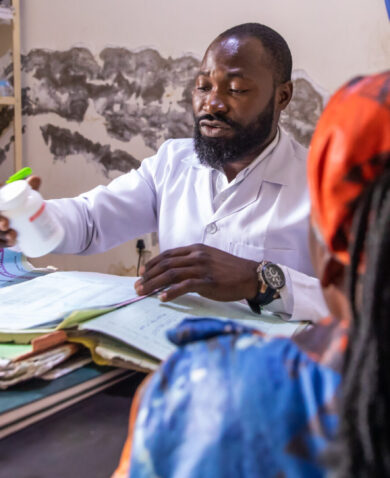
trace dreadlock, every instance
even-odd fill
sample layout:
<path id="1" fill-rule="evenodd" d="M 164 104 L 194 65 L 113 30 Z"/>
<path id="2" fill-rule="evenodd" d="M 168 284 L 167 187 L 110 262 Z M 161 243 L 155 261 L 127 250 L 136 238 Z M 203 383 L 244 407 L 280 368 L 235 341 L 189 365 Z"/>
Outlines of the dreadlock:
<path id="1" fill-rule="evenodd" d="M 343 394 L 341 402 L 339 443 L 336 475 L 341 478 L 358 477 L 372 478 L 390 476 L 390 238 L 390 171 L 386 171 L 373 183 L 368 187 L 360 198 L 354 216 L 352 231 L 354 239 L 350 250 L 351 264 L 348 280 L 352 317 L 349 343 L 344 370 Z M 363 260 L 365 265 L 363 278 L 358 271 Z"/>

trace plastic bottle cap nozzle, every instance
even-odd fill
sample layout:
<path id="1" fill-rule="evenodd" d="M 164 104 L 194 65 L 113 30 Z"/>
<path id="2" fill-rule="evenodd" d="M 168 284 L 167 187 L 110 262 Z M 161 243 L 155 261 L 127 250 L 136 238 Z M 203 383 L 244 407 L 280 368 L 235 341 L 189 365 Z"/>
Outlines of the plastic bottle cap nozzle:
<path id="1" fill-rule="evenodd" d="M 17 207 L 24 201 L 26 196 L 31 189 L 31 188 L 27 182 L 23 180 L 19 180 L 7 184 L 0 189 L 0 211 L 6 211 Z"/>

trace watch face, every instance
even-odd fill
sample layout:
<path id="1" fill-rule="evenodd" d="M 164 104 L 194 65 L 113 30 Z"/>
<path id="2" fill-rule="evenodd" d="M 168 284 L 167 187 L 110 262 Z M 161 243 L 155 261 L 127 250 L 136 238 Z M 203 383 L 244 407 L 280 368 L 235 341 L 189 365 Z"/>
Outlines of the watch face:
<path id="1" fill-rule="evenodd" d="M 271 263 L 267 263 L 262 270 L 262 274 L 264 279 L 268 286 L 274 289 L 281 289 L 285 284 L 285 279 L 284 274 L 282 270 L 278 265 Z"/>

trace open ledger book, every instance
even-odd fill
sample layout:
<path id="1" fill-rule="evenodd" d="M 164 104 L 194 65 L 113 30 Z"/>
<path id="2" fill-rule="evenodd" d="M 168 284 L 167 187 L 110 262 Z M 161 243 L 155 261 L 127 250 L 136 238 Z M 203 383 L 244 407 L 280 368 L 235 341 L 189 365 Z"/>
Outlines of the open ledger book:
<path id="1" fill-rule="evenodd" d="M 252 313 L 246 304 L 236 302 L 222 303 L 203 298 L 196 294 L 188 294 L 168 303 L 161 303 L 155 295 L 139 299 L 132 286 L 137 278 L 86 272 L 53 272 L 45 275 L 38 275 L 33 279 L 0 288 L 0 342 L 12 341 L 21 343 L 29 341 L 34 336 L 56 329 L 65 329 L 70 340 L 82 343 L 90 348 L 93 358 L 97 363 L 131 367 L 144 370 L 152 370 L 176 348 L 166 337 L 166 332 L 187 317 L 216 317 L 223 320 L 234 319 L 272 335 L 290 336 L 301 330 L 306 325 L 299 322 L 287 322 L 272 314 L 259 315 Z"/>

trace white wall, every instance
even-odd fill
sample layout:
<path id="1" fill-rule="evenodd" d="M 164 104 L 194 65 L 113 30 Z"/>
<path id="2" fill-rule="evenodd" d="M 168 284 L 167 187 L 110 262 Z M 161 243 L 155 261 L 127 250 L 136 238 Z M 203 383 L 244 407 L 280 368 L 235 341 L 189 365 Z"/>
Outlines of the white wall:
<path id="1" fill-rule="evenodd" d="M 243 0 L 236 2 L 225 0 L 199 0 L 195 2 L 187 0 L 109 0 L 22 0 L 23 47 L 25 51 L 33 47 L 65 49 L 76 44 L 83 44 L 98 52 L 106 45 L 124 45 L 131 48 L 150 46 L 156 47 L 164 55 L 179 56 L 186 52 L 192 52 L 201 57 L 206 47 L 217 34 L 227 28 L 240 23 L 251 21 L 263 23 L 280 32 L 287 40 L 293 53 L 294 67 L 304 69 L 325 88 L 332 91 L 348 78 L 357 74 L 372 72 L 390 67 L 390 27 L 384 0 Z"/>
<path id="2" fill-rule="evenodd" d="M 67 50 L 75 46 L 84 46 L 97 56 L 106 46 L 121 46 L 133 51 L 152 46 L 164 57 L 182 57 L 186 52 L 200 59 L 206 47 L 215 36 L 226 28 L 248 21 L 261 22 L 274 28 L 285 37 L 292 51 L 295 69 L 303 69 L 324 89 L 331 92 L 352 76 L 385 69 L 390 67 L 390 26 L 383 0 L 242 0 L 235 2 L 224 0 L 200 0 L 193 2 L 186 0 L 143 0 L 137 2 L 130 0 L 21 0 L 22 53 L 26 54 L 35 49 Z M 117 176 L 120 172 L 110 171 L 107 177 L 99 165 L 79 155 L 67 157 L 65 161 L 54 161 L 39 129 L 45 120 L 64 126 L 67 121 L 49 112 L 46 117 L 24 117 L 26 132 L 24 136 L 24 161 L 44 178 L 42 193 L 46 198 L 74 195 Z M 62 268 L 74 268 L 135 274 L 135 242 L 131 242 L 103 255 L 91 257 L 49 257 L 34 262 L 44 265 L 50 262 Z M 96 120 L 92 112 L 85 122 L 71 126 L 96 141 L 129 151 L 139 159 L 153 153 L 139 137 L 127 144 L 107 136 L 103 123 Z M 10 169 L 10 161 L 0 166 L 0 178 L 5 177 Z M 30 77 L 24 75 L 24 86 L 29 86 Z"/>

